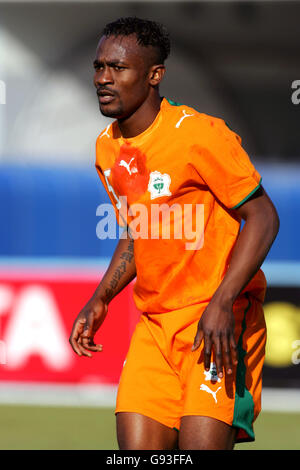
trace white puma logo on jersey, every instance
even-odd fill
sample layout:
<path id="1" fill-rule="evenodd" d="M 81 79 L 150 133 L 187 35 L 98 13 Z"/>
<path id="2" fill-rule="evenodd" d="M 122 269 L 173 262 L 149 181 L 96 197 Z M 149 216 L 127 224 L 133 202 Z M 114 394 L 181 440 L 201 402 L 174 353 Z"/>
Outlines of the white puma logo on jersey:
<path id="1" fill-rule="evenodd" d="M 101 135 L 100 135 L 99 139 L 100 139 L 106 135 L 109 139 L 110 137 L 109 133 L 108 135 L 108 130 L 111 124 L 109 124 L 105 129 Z"/>
<path id="2" fill-rule="evenodd" d="M 183 120 L 187 117 L 190 117 L 195 115 L 193 114 L 187 114 L 185 110 L 183 110 L 183 114 L 185 114 L 180 118 L 175 127 L 178 128 L 179 128 Z"/>
<path id="3" fill-rule="evenodd" d="M 201 390 L 205 391 L 211 394 L 212 394 L 213 397 L 216 403 L 217 403 L 217 399 L 216 396 L 217 392 L 223 387 L 218 387 L 218 388 L 215 392 L 210 389 L 207 385 L 203 384 L 201 384 L 200 389 Z"/>
<path id="4" fill-rule="evenodd" d="M 121 160 L 119 164 L 119 166 L 122 166 L 126 168 L 130 176 L 133 173 L 137 173 L 138 171 L 136 167 L 133 167 L 130 171 L 130 165 L 132 161 L 133 159 L 134 161 L 134 157 L 133 156 L 128 164 L 125 160 Z"/>

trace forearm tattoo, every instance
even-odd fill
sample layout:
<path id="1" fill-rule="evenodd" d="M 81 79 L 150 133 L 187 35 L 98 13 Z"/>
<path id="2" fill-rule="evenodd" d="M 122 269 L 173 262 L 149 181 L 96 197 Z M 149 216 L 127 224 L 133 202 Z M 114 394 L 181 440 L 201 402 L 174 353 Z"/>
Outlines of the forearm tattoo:
<path id="1" fill-rule="evenodd" d="M 108 289 L 106 287 L 105 293 L 108 301 L 110 301 L 114 295 L 117 288 L 122 277 L 127 271 L 128 267 L 131 263 L 134 256 L 134 241 L 130 239 L 127 248 L 120 256 L 120 260 L 121 260 L 119 264 L 116 268 L 111 280 L 110 280 Z"/>

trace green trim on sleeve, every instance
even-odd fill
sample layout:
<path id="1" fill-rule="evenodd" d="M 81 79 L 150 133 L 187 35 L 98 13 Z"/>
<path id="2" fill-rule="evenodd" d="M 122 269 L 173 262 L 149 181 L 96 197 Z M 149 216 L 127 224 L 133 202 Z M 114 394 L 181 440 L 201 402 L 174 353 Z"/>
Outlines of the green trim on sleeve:
<path id="1" fill-rule="evenodd" d="M 249 199 L 260 187 L 261 186 L 262 178 L 261 178 L 258 185 L 241 201 L 238 204 L 231 208 L 232 209 L 237 209 L 239 207 Z"/>

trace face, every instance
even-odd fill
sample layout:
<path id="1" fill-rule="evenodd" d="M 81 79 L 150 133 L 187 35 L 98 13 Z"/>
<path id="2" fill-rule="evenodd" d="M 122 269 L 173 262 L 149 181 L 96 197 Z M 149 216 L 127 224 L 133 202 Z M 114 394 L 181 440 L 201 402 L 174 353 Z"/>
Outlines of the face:
<path id="1" fill-rule="evenodd" d="M 96 88 L 99 101 L 100 110 L 103 115 L 114 118 L 121 119 L 125 118 L 133 114 L 147 98 L 149 94 L 150 88 L 156 85 L 155 66 L 149 66 L 149 55 L 154 53 L 153 48 L 146 48 L 137 44 L 135 35 L 128 36 L 118 36 L 102 37 L 98 45 L 94 65 L 95 72 L 94 77 L 94 84 Z"/>

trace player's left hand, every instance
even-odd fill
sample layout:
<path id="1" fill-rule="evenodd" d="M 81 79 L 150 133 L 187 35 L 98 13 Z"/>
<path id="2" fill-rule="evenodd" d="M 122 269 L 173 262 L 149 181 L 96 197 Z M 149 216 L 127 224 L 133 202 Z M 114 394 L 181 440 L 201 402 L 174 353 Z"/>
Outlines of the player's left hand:
<path id="1" fill-rule="evenodd" d="M 221 306 L 219 302 L 212 300 L 204 311 L 198 324 L 197 331 L 191 351 L 196 351 L 204 340 L 204 366 L 207 371 L 210 370 L 211 356 L 214 349 L 215 360 L 217 372 L 219 378 L 223 378 L 223 365 L 227 374 L 232 374 L 233 370 L 233 365 L 237 365 L 237 347 L 234 336 L 234 328 L 235 322 L 231 304 Z"/>

